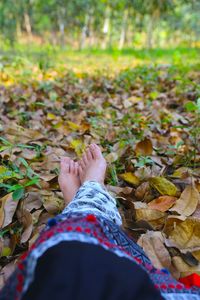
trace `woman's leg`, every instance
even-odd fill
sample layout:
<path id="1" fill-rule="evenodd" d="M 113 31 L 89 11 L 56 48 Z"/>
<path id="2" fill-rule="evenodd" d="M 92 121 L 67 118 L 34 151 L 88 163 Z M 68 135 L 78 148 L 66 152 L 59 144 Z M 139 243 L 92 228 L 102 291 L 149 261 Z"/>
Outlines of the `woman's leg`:
<path id="1" fill-rule="evenodd" d="M 123 224 L 122 223 L 121 218 L 116 206 L 116 202 L 114 198 L 107 192 L 104 186 L 104 182 L 106 167 L 106 162 L 101 152 L 100 148 L 96 145 L 92 144 L 83 156 L 79 163 L 78 172 L 79 170 L 80 183 L 83 185 L 78 189 L 78 179 L 77 171 L 77 167 L 73 161 L 74 167 L 71 160 L 66 160 L 61 162 L 61 172 L 59 177 L 59 181 L 60 185 L 66 204 L 69 203 L 64 210 L 63 213 L 73 212 L 84 213 L 91 213 L 102 216 L 110 220 L 119 225 Z M 69 202 L 69 199 L 73 193 L 74 196 L 75 191 L 77 191 L 71 202 Z M 70 187 L 73 191 L 71 193 Z"/>

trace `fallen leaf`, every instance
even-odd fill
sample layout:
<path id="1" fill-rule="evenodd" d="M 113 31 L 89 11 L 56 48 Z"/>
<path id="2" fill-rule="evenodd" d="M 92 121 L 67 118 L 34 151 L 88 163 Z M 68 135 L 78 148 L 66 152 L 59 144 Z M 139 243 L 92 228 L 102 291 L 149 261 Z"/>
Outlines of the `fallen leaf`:
<path id="1" fill-rule="evenodd" d="M 53 192 L 43 191 L 42 192 L 42 196 L 43 205 L 47 211 L 48 213 L 53 214 L 61 212 L 64 207 L 64 201 L 61 199 L 55 196 Z"/>
<path id="2" fill-rule="evenodd" d="M 193 213 L 194 213 L 197 207 L 198 203 L 200 203 L 200 195 L 198 191 L 193 185 L 188 185 L 181 194 L 180 198 L 176 201 L 175 205 L 170 209 L 170 211 L 174 211 L 180 214 L 180 215 L 189 216 Z"/>
<path id="3" fill-rule="evenodd" d="M 177 189 L 175 185 L 165 178 L 163 177 L 153 177 L 152 179 L 151 177 L 149 181 L 151 185 L 154 188 L 162 195 L 176 196 L 177 192 Z"/>
<path id="4" fill-rule="evenodd" d="M 200 250 L 200 234 L 199 236 L 200 221 L 199 219 L 191 218 L 190 217 L 183 221 L 177 218 L 172 218 L 172 217 L 167 219 L 164 229 L 164 231 L 168 237 L 169 242 L 171 242 L 171 246 L 178 248 L 182 253 L 186 253 L 187 251 L 191 251 L 189 252 Z"/>
<path id="5" fill-rule="evenodd" d="M 145 156 L 150 156 L 152 154 L 153 150 L 153 146 L 151 140 L 147 138 L 145 138 L 145 139 L 137 143 L 135 148 L 135 152 L 138 157 L 140 155 Z"/>
<path id="6" fill-rule="evenodd" d="M 10 193 L 1 198 L 0 201 L 1 206 L 0 209 L 0 228 L 2 228 L 8 225 L 12 222 L 12 219 L 15 213 L 18 203 L 18 201 L 14 201 L 12 197 L 12 193 Z"/>
<path id="7" fill-rule="evenodd" d="M 120 174 L 119 177 L 123 179 L 125 181 L 134 185 L 138 185 L 140 182 L 139 178 L 137 176 L 130 172 L 125 172 L 127 173 Z"/>
<path id="8" fill-rule="evenodd" d="M 136 221 L 138 221 L 143 220 L 148 222 L 155 230 L 157 229 L 159 230 L 164 225 L 165 219 L 166 214 L 157 210 L 155 210 L 148 208 L 137 208 L 135 212 L 136 216 Z"/>
<path id="9" fill-rule="evenodd" d="M 149 208 L 158 210 L 162 212 L 165 212 L 166 211 L 175 203 L 177 199 L 176 197 L 168 196 L 161 196 L 157 198 L 148 203 Z"/>
<path id="10" fill-rule="evenodd" d="M 107 154 L 105 158 L 108 163 L 112 163 L 116 161 L 119 157 L 117 153 L 116 152 L 112 152 L 108 154 L 108 156 Z"/>
<path id="11" fill-rule="evenodd" d="M 1 277 L 0 275 L 1 281 L 1 287 L 3 287 L 8 278 L 9 278 L 14 271 L 16 267 L 16 263 L 17 262 L 13 261 L 9 263 L 1 269 Z"/>
<path id="12" fill-rule="evenodd" d="M 135 192 L 136 199 L 137 198 L 139 199 L 137 200 L 142 200 L 146 197 L 144 196 L 147 195 L 150 189 L 150 187 L 149 182 L 143 182 L 142 184 L 138 186 Z"/>
<path id="13" fill-rule="evenodd" d="M 28 192 L 23 202 L 23 208 L 29 211 L 30 212 L 34 209 L 39 209 L 42 205 L 42 198 L 39 192 Z"/>
<path id="14" fill-rule="evenodd" d="M 177 178 L 184 178 L 182 179 L 186 178 L 192 174 L 192 170 L 186 167 L 181 167 L 176 170 L 175 171 L 171 176 Z"/>
<path id="15" fill-rule="evenodd" d="M 147 233 L 143 234 L 142 234 L 137 243 L 142 247 L 145 253 L 151 261 L 154 267 L 158 269 L 162 269 L 165 268 L 169 269 L 171 265 L 171 259 L 170 255 L 168 251 L 164 245 L 164 240 L 162 235 L 160 232 L 148 231 Z"/>
<path id="16" fill-rule="evenodd" d="M 186 263 L 184 261 L 181 257 L 177 256 L 176 256 L 172 258 L 172 262 L 173 264 L 180 273 L 181 277 L 187 276 L 191 274 L 196 273 L 200 275 L 200 264 L 197 266 L 190 267 L 192 266 L 190 266 Z"/>
<path id="17" fill-rule="evenodd" d="M 19 221 L 23 226 L 23 232 L 21 236 L 21 243 L 24 243 L 28 241 L 31 236 L 33 229 L 33 222 L 31 213 L 27 210 L 22 208 L 17 211 L 17 216 Z"/>
<path id="18" fill-rule="evenodd" d="M 192 254 L 195 258 L 196 259 L 200 262 L 200 250 L 196 250 L 198 251 L 193 251 Z"/>

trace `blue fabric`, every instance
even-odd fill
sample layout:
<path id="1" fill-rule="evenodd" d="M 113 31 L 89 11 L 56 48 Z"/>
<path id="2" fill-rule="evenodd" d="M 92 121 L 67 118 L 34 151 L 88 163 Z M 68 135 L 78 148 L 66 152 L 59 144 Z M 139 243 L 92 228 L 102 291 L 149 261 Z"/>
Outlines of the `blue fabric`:
<path id="1" fill-rule="evenodd" d="M 58 245 L 51 248 L 38 260 L 34 281 L 29 288 L 27 292 L 22 298 L 22 300 L 53 300 L 57 299 L 62 300 L 70 299 L 77 300 L 136 300 L 162 300 L 160 293 L 156 290 L 145 271 L 135 264 L 130 264 L 129 260 L 125 258 L 120 258 L 112 253 L 105 250 L 99 246 L 77 242 L 63 242 Z"/>

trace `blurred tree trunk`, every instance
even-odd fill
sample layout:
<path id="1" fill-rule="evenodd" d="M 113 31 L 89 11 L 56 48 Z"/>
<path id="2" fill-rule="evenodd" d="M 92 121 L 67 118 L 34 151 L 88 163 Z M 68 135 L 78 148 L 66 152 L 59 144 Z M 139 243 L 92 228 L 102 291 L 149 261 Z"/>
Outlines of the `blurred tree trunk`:
<path id="1" fill-rule="evenodd" d="M 59 25 L 60 39 L 60 46 L 63 48 L 65 45 L 65 26 L 63 22 L 61 21 L 59 21 Z"/>
<path id="2" fill-rule="evenodd" d="M 85 47 L 86 38 L 89 33 L 89 28 L 90 16 L 91 15 L 87 14 L 86 13 L 85 20 L 84 24 L 82 28 L 80 41 L 79 46 L 80 51 L 82 49 Z"/>
<path id="3" fill-rule="evenodd" d="M 95 43 L 94 28 L 94 10 L 90 18 L 89 27 L 89 47 L 93 47 L 93 46 Z"/>
<path id="4" fill-rule="evenodd" d="M 121 31 L 120 39 L 119 43 L 119 47 L 118 47 L 120 51 L 124 46 L 124 44 L 126 40 L 127 27 L 128 17 L 128 9 L 125 9 L 124 11 L 122 24 Z"/>
<path id="5" fill-rule="evenodd" d="M 107 6 L 105 14 L 105 16 L 103 28 L 103 34 L 104 36 L 102 44 L 102 49 L 106 49 L 106 48 L 108 44 L 109 42 L 110 44 L 110 8 L 111 7 Z"/>
<path id="6" fill-rule="evenodd" d="M 149 20 L 147 28 L 147 38 L 146 45 L 148 49 L 151 49 L 153 45 L 153 16 L 149 16 Z"/>
<path id="7" fill-rule="evenodd" d="M 59 35 L 60 45 L 63 49 L 65 45 L 65 8 L 59 6 L 57 12 L 57 20 L 59 31 Z"/>
<path id="8" fill-rule="evenodd" d="M 27 11 L 25 11 L 24 14 L 24 23 L 25 29 L 28 35 L 28 38 L 31 39 L 32 39 L 32 28 L 31 24 L 30 17 Z"/>
<path id="9" fill-rule="evenodd" d="M 18 18 L 17 17 L 16 24 L 16 33 L 17 39 L 20 39 L 22 35 L 22 31 L 20 19 Z"/>
<path id="10" fill-rule="evenodd" d="M 153 33 L 155 26 L 159 19 L 160 15 L 160 11 L 159 9 L 155 9 L 152 14 L 149 15 L 149 21 L 147 25 L 147 48 L 150 49 L 153 47 Z"/>

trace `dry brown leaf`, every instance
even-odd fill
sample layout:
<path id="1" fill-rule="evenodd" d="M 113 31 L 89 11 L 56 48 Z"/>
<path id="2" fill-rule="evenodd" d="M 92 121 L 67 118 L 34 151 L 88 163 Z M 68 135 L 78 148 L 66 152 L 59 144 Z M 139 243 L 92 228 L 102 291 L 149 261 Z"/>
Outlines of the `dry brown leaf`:
<path id="1" fill-rule="evenodd" d="M 169 210 L 171 211 L 175 211 L 181 215 L 188 216 L 190 216 L 196 209 L 199 202 L 200 204 L 200 196 L 198 190 L 192 185 L 190 185 L 185 188 L 180 197 L 176 202 L 174 206 Z"/>
<path id="2" fill-rule="evenodd" d="M 198 251 L 193 251 L 192 254 L 195 258 L 196 259 L 200 262 L 200 250 L 196 250 Z"/>
<path id="3" fill-rule="evenodd" d="M 61 212 L 64 207 L 64 201 L 61 199 L 55 196 L 53 192 L 49 191 L 42 191 L 43 205 L 47 211 L 48 213 L 53 214 Z"/>
<path id="4" fill-rule="evenodd" d="M 0 227 L 2 228 L 8 225 L 12 222 L 12 219 L 15 213 L 18 203 L 18 201 L 12 199 L 12 193 L 10 193 L 4 196 L 4 197 L 0 199 L 1 208 L 0 209 Z"/>
<path id="5" fill-rule="evenodd" d="M 150 156 L 152 154 L 153 150 L 153 146 L 151 140 L 147 138 L 145 138 L 145 139 L 141 141 L 136 144 L 135 151 L 137 156 L 141 155 L 144 156 Z"/>
<path id="6" fill-rule="evenodd" d="M 187 176 L 191 176 L 192 172 L 192 170 L 186 167 L 181 167 L 176 170 L 175 171 L 172 175 L 172 177 L 178 178 L 182 178 L 183 179 L 189 177 Z"/>
<path id="7" fill-rule="evenodd" d="M 198 204 L 196 209 L 192 215 L 192 217 L 199 219 L 200 219 L 200 203 Z"/>
<path id="8" fill-rule="evenodd" d="M 200 275 L 200 264 L 197 266 L 190 266 L 186 263 L 184 261 L 181 257 L 177 256 L 176 256 L 172 258 L 172 262 L 175 267 L 180 273 L 181 277 L 187 276 L 191 274 L 196 273 Z"/>
<path id="9" fill-rule="evenodd" d="M 108 156 L 107 154 L 105 158 L 108 163 L 112 163 L 116 161 L 119 157 L 117 153 L 116 152 L 112 152 L 108 154 Z"/>
<path id="10" fill-rule="evenodd" d="M 166 211 L 175 203 L 177 199 L 176 197 L 168 196 L 161 196 L 157 198 L 148 203 L 149 208 L 158 210 L 162 212 L 165 212 Z"/>
<path id="11" fill-rule="evenodd" d="M 157 210 L 155 210 L 147 208 L 137 208 L 135 214 L 136 212 L 136 221 L 138 221 L 142 220 L 146 221 L 155 229 L 162 229 L 160 228 L 164 225 L 165 219 L 166 214 Z M 137 203 L 136 201 L 134 204 Z"/>
<path id="12" fill-rule="evenodd" d="M 148 231 L 147 233 L 143 234 L 142 234 L 137 243 L 142 247 L 145 253 L 151 261 L 155 268 L 160 269 L 165 268 L 169 269 L 171 265 L 171 259 L 170 255 L 168 251 L 164 245 L 164 240 L 162 235 L 160 232 Z"/>
<path id="13" fill-rule="evenodd" d="M 33 222 L 31 213 L 27 210 L 22 208 L 17 211 L 17 216 L 19 221 L 23 226 L 23 232 L 21 236 L 21 243 L 24 243 L 28 241 L 28 240 L 31 236 L 33 229 Z"/>
<path id="14" fill-rule="evenodd" d="M 37 140 L 45 138 L 44 137 L 39 131 L 31 129 L 25 128 L 21 126 L 14 124 L 9 124 L 9 125 L 4 127 L 4 133 L 10 137 L 9 140 L 11 140 L 14 142 L 18 141 L 22 143 L 26 143 L 30 141 Z"/>
<path id="15" fill-rule="evenodd" d="M 148 182 L 143 182 L 142 184 L 138 186 L 135 192 L 135 195 L 137 199 L 142 200 L 143 200 L 144 197 L 145 199 L 145 195 L 147 195 L 150 189 L 150 186 Z"/>
<path id="16" fill-rule="evenodd" d="M 2 288 L 7 280 L 11 275 L 14 271 L 16 267 L 16 265 L 15 261 L 13 261 L 9 263 L 1 269 L 0 284 L 0 288 Z"/>
<path id="17" fill-rule="evenodd" d="M 107 190 L 110 192 L 117 194 L 122 194 L 126 195 L 130 194 L 133 190 L 133 188 L 126 186 L 128 187 L 121 187 L 109 185 L 106 185 Z"/>
<path id="18" fill-rule="evenodd" d="M 182 252 L 185 253 L 188 251 L 195 251 L 200 250 L 200 220 L 194 218 L 190 218 L 190 217 L 183 221 L 179 219 L 174 217 L 173 219 L 172 217 L 167 219 L 167 221 L 165 225 L 164 231 L 168 237 L 168 241 L 166 241 L 167 245 L 170 245 L 177 248 Z"/>
<path id="19" fill-rule="evenodd" d="M 23 205 L 24 209 L 28 210 L 30 212 L 34 209 L 39 209 L 42 205 L 42 198 L 39 192 L 28 192 L 23 202 Z"/>

